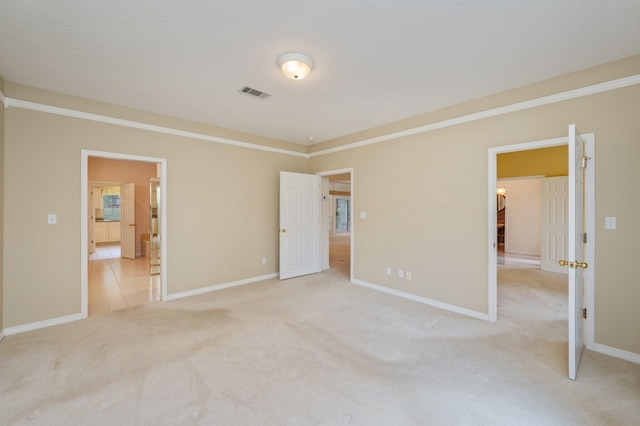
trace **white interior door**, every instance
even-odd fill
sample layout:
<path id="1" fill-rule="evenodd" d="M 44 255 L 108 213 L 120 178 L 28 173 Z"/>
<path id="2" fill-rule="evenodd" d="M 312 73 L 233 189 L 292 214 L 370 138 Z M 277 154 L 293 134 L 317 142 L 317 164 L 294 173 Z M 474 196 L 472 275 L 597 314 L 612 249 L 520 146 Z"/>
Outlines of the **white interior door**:
<path id="1" fill-rule="evenodd" d="M 88 213 L 87 221 L 88 235 L 88 254 L 95 253 L 96 249 L 95 236 L 95 202 L 94 195 L 95 187 L 89 185 L 88 190 Z"/>
<path id="2" fill-rule="evenodd" d="M 135 223 L 135 192 L 134 183 L 121 184 L 120 196 L 121 230 L 121 257 L 129 259 L 135 259 L 135 236 L 136 232 Z"/>
<path id="3" fill-rule="evenodd" d="M 561 177 L 544 178 L 542 181 L 541 196 L 541 205 L 542 209 L 541 216 L 542 221 L 541 228 L 541 270 L 546 271 L 567 274 L 567 268 L 559 265 L 558 261 L 562 259 L 567 259 L 568 225 L 568 176 L 559 176 Z"/>
<path id="4" fill-rule="evenodd" d="M 576 126 L 572 124 L 569 128 L 569 187 L 568 220 L 569 224 L 567 261 L 564 263 L 568 266 L 569 302 L 569 378 L 575 381 L 584 345 L 584 321 L 583 317 L 584 299 L 584 270 L 588 265 L 584 262 L 585 254 L 583 237 L 584 233 L 584 169 L 586 165 L 586 157 L 584 139 L 577 133 Z"/>
<path id="5" fill-rule="evenodd" d="M 280 280 L 313 273 L 320 272 L 322 259 L 321 252 L 322 245 L 321 240 L 321 188 L 322 180 L 321 176 L 287 172 L 280 172 L 280 248 L 279 252 Z"/>

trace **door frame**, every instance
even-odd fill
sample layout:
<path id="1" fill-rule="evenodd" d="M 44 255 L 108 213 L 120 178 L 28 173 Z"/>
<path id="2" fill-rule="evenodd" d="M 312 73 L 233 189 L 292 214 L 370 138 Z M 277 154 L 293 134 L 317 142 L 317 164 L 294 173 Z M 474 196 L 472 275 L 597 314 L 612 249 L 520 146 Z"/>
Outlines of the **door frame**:
<path id="1" fill-rule="evenodd" d="M 160 180 L 165 183 L 161 187 L 161 196 L 163 201 L 160 207 L 163 220 L 161 224 L 162 239 L 161 240 L 161 251 L 163 258 L 161 265 L 161 300 L 163 301 L 167 299 L 167 196 L 167 159 L 161 158 L 120 153 L 89 150 L 81 149 L 81 171 L 80 183 L 81 213 L 80 217 L 81 271 L 80 294 L 81 316 L 83 319 L 88 317 L 88 264 L 89 260 L 88 247 L 88 188 L 89 184 L 88 175 L 88 161 L 89 157 L 94 157 L 117 160 L 125 160 L 155 163 L 160 165 Z"/>
<path id="2" fill-rule="evenodd" d="M 322 186 L 323 200 L 329 198 L 329 187 L 324 186 L 325 178 L 334 175 L 349 173 L 350 175 L 350 201 L 351 205 L 350 212 L 351 229 L 350 236 L 350 281 L 353 282 L 354 278 L 355 262 L 354 255 L 354 244 L 356 228 L 356 224 L 354 220 L 355 191 L 354 188 L 354 167 L 327 171 L 317 172 L 316 174 L 323 177 L 323 188 Z M 328 212 L 323 203 L 322 226 L 322 265 L 329 265 L 329 240 L 330 226 L 323 213 Z"/>
<path id="3" fill-rule="evenodd" d="M 487 195 L 488 215 L 488 258 L 489 262 L 488 275 L 488 301 L 489 321 L 496 322 L 498 317 L 497 306 L 497 212 L 495 206 L 495 190 L 497 183 L 497 155 L 503 153 L 514 152 L 558 146 L 568 145 L 569 135 L 558 138 L 488 148 L 488 191 Z M 594 303 L 595 237 L 595 155 L 594 147 L 595 137 L 593 133 L 581 135 L 585 141 L 585 148 L 589 159 L 585 174 L 585 227 L 588 237 L 585 247 L 585 260 L 589 266 L 585 271 L 585 290 L 584 299 L 588 314 L 584 329 L 584 341 L 587 349 L 594 349 L 594 320 L 595 314 Z"/>

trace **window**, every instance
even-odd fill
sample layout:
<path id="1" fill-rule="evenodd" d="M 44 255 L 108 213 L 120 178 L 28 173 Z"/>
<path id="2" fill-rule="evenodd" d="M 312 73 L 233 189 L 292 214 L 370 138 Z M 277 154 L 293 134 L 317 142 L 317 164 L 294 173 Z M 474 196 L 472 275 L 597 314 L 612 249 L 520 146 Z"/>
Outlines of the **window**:
<path id="1" fill-rule="evenodd" d="M 116 195 L 103 195 L 104 220 L 109 220 L 120 221 L 120 194 Z"/>

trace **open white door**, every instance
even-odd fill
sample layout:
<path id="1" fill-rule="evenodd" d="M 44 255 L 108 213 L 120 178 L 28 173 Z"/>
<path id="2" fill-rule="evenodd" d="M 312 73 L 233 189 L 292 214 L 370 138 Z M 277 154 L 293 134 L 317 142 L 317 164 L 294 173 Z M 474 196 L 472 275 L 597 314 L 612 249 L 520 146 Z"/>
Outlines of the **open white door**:
<path id="1" fill-rule="evenodd" d="M 568 226 L 568 176 L 545 178 L 542 181 L 541 196 L 541 205 L 542 209 L 541 216 L 542 221 L 541 228 L 542 239 L 541 244 L 541 270 L 551 272 L 562 273 L 567 274 L 567 267 L 560 266 L 557 261 L 567 258 Z"/>
<path id="2" fill-rule="evenodd" d="M 584 216 L 585 212 L 584 201 L 584 170 L 587 165 L 587 157 L 585 151 L 585 144 L 583 138 L 577 133 L 576 126 L 572 124 L 569 128 L 569 195 L 568 220 L 569 224 L 568 237 L 568 259 L 558 261 L 561 265 L 569 267 L 568 273 L 569 295 L 569 378 L 575 381 L 584 345 L 584 320 L 583 316 L 584 300 L 584 270 L 589 266 L 584 261 L 585 254 L 584 245 Z"/>
<path id="3" fill-rule="evenodd" d="M 95 253 L 96 249 L 95 236 L 95 202 L 94 195 L 95 187 L 89 185 L 87 198 L 88 202 L 88 215 L 87 219 L 88 241 L 88 253 L 90 254 Z"/>
<path id="4" fill-rule="evenodd" d="M 121 227 L 121 257 L 129 259 L 135 259 L 135 192 L 134 183 L 121 184 L 120 197 Z"/>
<path id="5" fill-rule="evenodd" d="M 321 176 L 287 172 L 280 172 L 280 248 L 279 252 L 280 280 L 313 273 L 320 272 L 322 259 L 321 252 L 321 229 L 321 190 L 322 180 Z"/>

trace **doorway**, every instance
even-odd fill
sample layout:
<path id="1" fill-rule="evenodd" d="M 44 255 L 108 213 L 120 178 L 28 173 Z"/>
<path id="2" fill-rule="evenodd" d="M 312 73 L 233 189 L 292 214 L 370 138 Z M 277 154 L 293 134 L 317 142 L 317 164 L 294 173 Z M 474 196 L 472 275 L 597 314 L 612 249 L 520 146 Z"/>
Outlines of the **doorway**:
<path id="1" fill-rule="evenodd" d="M 488 183 L 489 187 L 489 222 L 488 226 L 489 234 L 488 238 L 489 246 L 489 278 L 488 282 L 489 308 L 489 321 L 497 321 L 497 230 L 496 189 L 499 185 L 497 179 L 497 154 L 508 153 L 565 145 L 570 141 L 568 137 L 555 139 L 531 142 L 492 148 L 489 149 Z M 594 195 L 594 134 L 582 135 L 588 155 L 589 166 L 585 169 L 584 216 L 584 229 L 589 237 L 585 246 L 585 259 L 588 264 L 593 265 L 594 259 L 594 236 L 595 232 L 594 217 L 595 212 Z M 593 336 L 594 324 L 593 307 L 594 301 L 593 286 L 594 280 L 593 267 L 585 270 L 584 302 L 588 312 L 591 312 L 584 323 L 584 340 L 587 348 L 593 348 L 594 341 Z M 571 306 L 571 298 L 569 298 L 569 306 Z"/>
<path id="2" fill-rule="evenodd" d="M 323 226 L 322 230 L 323 236 L 323 269 L 330 269 L 340 274 L 351 281 L 353 277 L 353 243 L 354 239 L 353 218 L 353 168 L 317 173 L 323 177 L 322 191 L 323 195 L 323 209 L 322 216 Z"/>
<path id="3" fill-rule="evenodd" d="M 150 178 L 159 178 L 159 182 L 166 182 L 166 159 L 96 151 L 82 150 L 81 161 L 81 289 L 81 317 L 86 318 L 89 314 L 89 298 L 94 308 L 90 314 L 123 308 L 140 304 L 146 301 L 165 300 L 167 295 L 166 228 L 166 220 L 157 223 L 158 251 L 162 254 L 159 275 L 151 275 L 150 261 L 146 251 L 143 235 L 149 233 L 151 213 L 150 202 Z M 127 246 L 127 250 L 132 249 L 134 256 L 126 255 L 132 259 L 122 259 L 122 247 L 114 231 L 107 241 L 98 242 L 93 250 L 92 243 L 96 241 L 96 233 L 93 228 L 96 210 L 95 199 L 91 195 L 91 186 L 89 182 L 90 162 L 95 166 L 97 160 L 102 162 L 102 166 L 117 165 L 123 178 L 113 179 L 103 179 L 118 184 L 130 179 L 140 183 L 132 185 L 123 185 L 126 189 L 135 186 L 140 195 L 129 194 L 138 206 L 135 209 L 135 219 L 125 225 L 132 236 L 133 247 Z M 90 293 L 90 277 L 102 279 L 101 285 L 105 293 L 94 292 Z M 166 218 L 166 202 L 160 202 L 155 213 L 162 218 Z M 109 193 L 108 202 L 112 211 L 117 205 L 115 194 Z M 161 200 L 166 200 L 166 184 L 158 186 L 158 192 Z M 145 209 L 140 201 L 145 199 L 148 204 Z M 131 174 L 127 176 L 126 167 L 130 167 Z M 92 179 L 96 180 L 95 174 L 91 174 Z M 96 288 L 96 283 L 92 283 L 92 288 Z M 106 291 L 112 292 L 108 298 Z M 104 306 L 97 306 L 101 301 Z"/>

